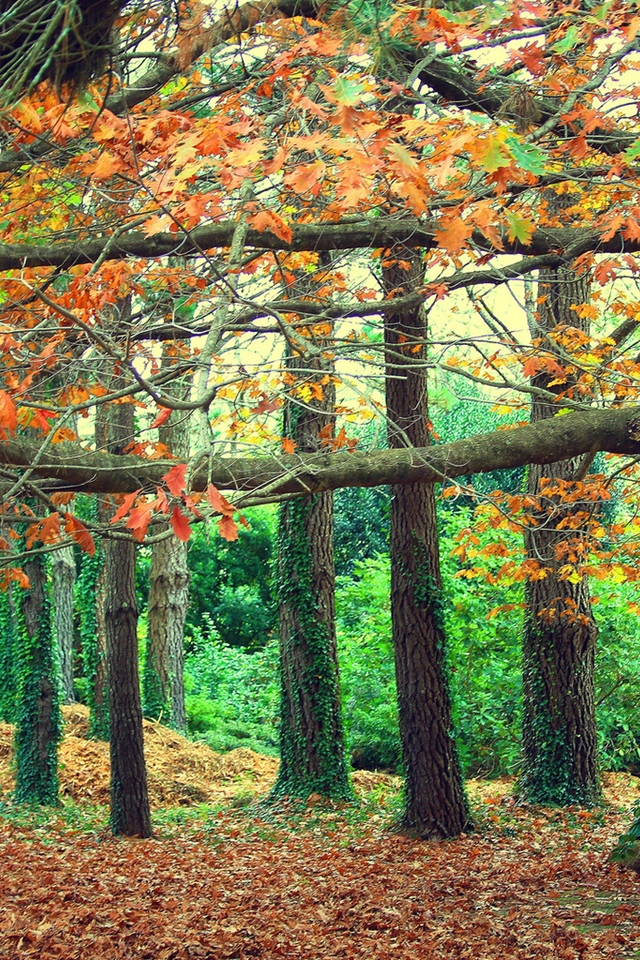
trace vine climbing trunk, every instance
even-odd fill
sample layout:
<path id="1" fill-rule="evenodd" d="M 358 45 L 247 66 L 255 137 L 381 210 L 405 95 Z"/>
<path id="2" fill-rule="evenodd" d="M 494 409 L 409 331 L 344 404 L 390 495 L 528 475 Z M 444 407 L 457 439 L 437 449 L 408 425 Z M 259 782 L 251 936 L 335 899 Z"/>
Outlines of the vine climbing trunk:
<path id="1" fill-rule="evenodd" d="M 153 545 L 150 578 L 147 645 L 143 681 L 144 707 L 145 715 L 158 719 L 180 731 L 186 731 L 184 675 L 184 629 L 188 607 L 190 578 L 187 557 L 187 545 L 173 535 Z M 190 449 L 190 435 L 188 415 L 181 411 L 173 411 L 166 423 L 159 428 L 159 439 L 179 460 L 188 461 Z M 183 397 L 188 394 L 189 382 L 181 377 L 172 392 Z M 174 358 L 163 355 L 163 366 L 170 364 Z"/>
<path id="2" fill-rule="evenodd" d="M 334 610 L 335 579 L 333 537 L 333 494 L 329 492 L 287 502 L 281 506 L 279 530 L 278 589 L 280 636 L 281 694 L 280 742 L 281 764 L 272 797 L 290 796 L 304 799 L 313 794 L 336 800 L 350 799 L 352 795 L 346 767 L 340 697 Z M 292 381 L 284 413 L 284 437 L 294 442 L 298 452 L 314 452 L 333 434 L 335 387 L 330 366 L 316 343 L 310 340 L 308 355 L 302 355 L 300 343 L 288 353 L 287 365 Z"/>
<path id="3" fill-rule="evenodd" d="M 75 703 L 74 686 L 74 589 L 76 575 L 76 570 L 73 547 L 65 546 L 55 551 L 52 556 L 51 566 L 54 603 L 54 627 L 60 658 L 60 671 L 62 694 L 66 703 Z"/>
<path id="4" fill-rule="evenodd" d="M 400 728 L 405 774 L 404 825 L 426 839 L 440 839 L 456 836 L 469 827 L 470 821 L 456 749 L 451 730 L 451 708 L 448 684 L 434 485 L 409 484 L 393 487 L 390 508 L 391 607 Z M 426 368 L 426 318 L 421 308 L 387 314 L 385 322 L 386 370 L 386 398 L 389 447 L 394 448 L 410 446 L 423 447 L 429 444 Z M 394 249 L 383 262 L 383 280 L 386 293 L 394 291 L 410 292 L 423 283 L 423 265 L 420 251 Z"/>
<path id="5" fill-rule="evenodd" d="M 56 671 L 50 601 L 47 592 L 45 559 L 41 556 L 36 556 L 24 563 L 24 572 L 29 580 L 29 589 L 21 590 L 15 607 L 20 639 L 20 677 L 15 738 L 16 772 L 15 797 L 16 801 L 55 805 L 58 800 L 57 750 L 62 728 L 59 702 L 58 677 Z"/>
<path id="6" fill-rule="evenodd" d="M 562 491 L 581 479 L 589 462 L 570 460 L 548 465 L 530 465 L 526 491 L 539 505 L 525 533 L 525 549 L 528 558 L 539 572 L 526 582 L 523 645 L 523 768 L 519 791 L 531 802 L 546 804 L 587 804 L 598 800 L 601 794 L 597 756 L 594 683 L 594 665 L 597 630 L 592 610 L 587 577 L 576 573 L 576 567 L 584 559 L 585 539 L 579 532 L 585 514 L 585 504 L 574 498 L 568 503 L 563 502 Z M 540 271 L 538 307 L 531 336 L 547 353 L 558 353 L 558 340 L 567 328 L 586 328 L 576 307 L 589 301 L 590 287 L 588 274 L 577 274 L 570 263 L 555 270 Z M 531 407 L 531 422 L 553 417 L 558 411 L 560 404 L 534 396 Z M 553 391 L 557 373 L 542 372 L 532 378 L 532 385 Z M 555 384 L 555 390 L 566 390 L 571 383 Z"/>

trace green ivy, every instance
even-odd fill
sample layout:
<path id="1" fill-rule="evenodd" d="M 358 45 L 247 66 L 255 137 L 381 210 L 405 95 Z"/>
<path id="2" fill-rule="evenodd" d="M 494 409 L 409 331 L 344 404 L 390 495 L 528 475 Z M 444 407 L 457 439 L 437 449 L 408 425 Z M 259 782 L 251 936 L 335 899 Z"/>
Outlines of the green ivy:
<path id="1" fill-rule="evenodd" d="M 15 723 L 17 714 L 16 708 L 19 678 L 18 671 L 18 644 L 9 591 L 0 591 L 0 720 L 10 723 Z"/>
<path id="2" fill-rule="evenodd" d="M 19 648 L 19 682 L 15 736 L 16 780 L 15 798 L 17 802 L 24 802 L 54 805 L 58 803 L 57 749 L 62 733 L 62 725 L 52 623 L 50 598 L 45 589 L 39 620 L 39 630 L 30 638 L 23 615 L 22 602 L 29 592 L 21 589 L 17 591 L 15 614 Z M 32 566 L 44 564 L 44 560 L 40 556 L 31 562 Z"/>
<path id="3" fill-rule="evenodd" d="M 282 506 L 279 539 L 279 567 L 277 585 L 280 602 L 294 611 L 300 629 L 287 636 L 281 636 L 282 653 L 281 662 L 283 666 L 285 655 L 295 657 L 296 648 L 302 650 L 308 665 L 303 675 L 297 678 L 301 691 L 312 701 L 319 732 L 318 739 L 313 748 L 319 759 L 319 770 L 313 775 L 301 772 L 301 762 L 309 748 L 304 736 L 302 718 L 296 690 L 288 691 L 286 685 L 289 681 L 281 668 L 281 711 L 280 744 L 281 763 L 277 781 L 272 792 L 272 797 L 290 796 L 305 798 L 315 793 L 334 800 L 349 800 L 353 797 L 348 778 L 343 744 L 337 668 L 331 653 L 327 626 L 319 619 L 317 599 L 314 591 L 307 528 L 308 517 L 313 505 L 313 497 L 287 502 Z M 290 716 L 290 699 L 294 700 L 294 718 Z"/>
<path id="4" fill-rule="evenodd" d="M 87 700 L 90 711 L 89 733 L 92 738 L 108 741 L 110 728 L 107 695 L 100 699 L 96 697 L 96 678 L 105 653 L 98 648 L 98 627 L 96 617 L 96 597 L 100 575 L 104 562 L 103 550 L 99 546 L 92 557 L 87 554 L 82 555 L 81 566 L 75 589 L 76 607 L 80 616 L 79 629 L 81 644 L 84 673 L 87 685 Z"/>

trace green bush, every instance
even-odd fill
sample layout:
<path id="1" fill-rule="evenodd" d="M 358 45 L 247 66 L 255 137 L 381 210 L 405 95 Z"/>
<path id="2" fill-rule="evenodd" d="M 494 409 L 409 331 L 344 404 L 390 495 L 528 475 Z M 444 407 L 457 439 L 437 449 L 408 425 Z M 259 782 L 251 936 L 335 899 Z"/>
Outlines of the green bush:
<path id="1" fill-rule="evenodd" d="M 278 743 L 277 718 L 279 703 L 278 668 L 278 647 L 276 639 L 269 640 L 263 648 L 252 653 L 226 644 L 220 638 L 210 619 L 205 613 L 203 627 L 193 628 L 191 651 L 186 657 L 185 668 L 186 707 L 188 731 L 191 735 L 203 738 L 216 752 L 224 752 L 242 746 L 267 754 L 276 754 Z"/>

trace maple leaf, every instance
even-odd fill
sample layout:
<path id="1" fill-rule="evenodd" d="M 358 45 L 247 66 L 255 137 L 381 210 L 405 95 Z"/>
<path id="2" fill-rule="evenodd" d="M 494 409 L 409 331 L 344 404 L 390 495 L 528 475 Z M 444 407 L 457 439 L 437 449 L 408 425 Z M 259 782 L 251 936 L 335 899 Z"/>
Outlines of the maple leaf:
<path id="1" fill-rule="evenodd" d="M 0 389 L 0 428 L 7 430 L 11 433 L 15 433 L 18 425 L 17 413 L 17 409 L 14 399 L 5 391 Z"/>
<path id="2" fill-rule="evenodd" d="M 279 215 L 272 211 L 268 210 L 262 210 L 253 216 L 250 221 L 253 226 L 260 232 L 269 231 L 286 243 L 291 243 L 293 236 L 291 228 L 285 223 Z"/>
<path id="3" fill-rule="evenodd" d="M 510 241 L 517 240 L 526 245 L 529 243 L 535 228 L 535 224 L 529 219 L 520 217 L 507 209 L 506 214 L 509 227 L 508 233 Z"/>
<path id="4" fill-rule="evenodd" d="M 463 221 L 461 217 L 457 216 L 452 218 L 441 221 L 435 231 L 435 240 L 438 245 L 450 253 L 457 253 L 465 246 L 466 242 L 473 232 L 474 226 L 470 223 Z"/>
<path id="5" fill-rule="evenodd" d="M 180 510 L 178 506 L 174 506 L 171 514 L 170 521 L 175 536 L 181 541 L 186 542 L 190 539 L 192 530 L 187 518 Z"/>
<path id="6" fill-rule="evenodd" d="M 170 493 L 176 497 L 181 496 L 185 489 L 187 466 L 186 464 L 177 464 L 168 471 L 162 478 Z"/>
<path id="7" fill-rule="evenodd" d="M 104 180 L 112 176 L 116 171 L 120 170 L 122 165 L 120 159 L 109 151 L 105 150 L 101 154 L 94 167 L 93 174 L 94 178 Z"/>
<path id="8" fill-rule="evenodd" d="M 225 540 L 230 542 L 238 540 L 239 536 L 238 527 L 230 515 L 223 515 L 218 522 L 218 529 L 221 537 Z"/>
<path id="9" fill-rule="evenodd" d="M 132 509 L 126 522 L 126 527 L 132 531 L 132 535 L 140 542 L 142 542 L 147 532 L 152 517 L 153 507 L 152 503 L 146 502 L 140 506 Z"/>
<path id="10" fill-rule="evenodd" d="M 80 547 L 80 548 L 91 556 L 95 556 L 96 548 L 95 541 L 86 526 L 75 515 L 67 513 L 64 519 L 64 523 L 65 531 L 73 537 Z"/>
<path id="11" fill-rule="evenodd" d="M 286 454 L 293 454 L 295 451 L 297 445 L 294 439 L 288 438 L 283 438 L 281 442 L 283 451 Z"/>
<path id="12" fill-rule="evenodd" d="M 125 516 L 132 506 L 135 500 L 141 492 L 141 488 L 140 488 L 130 494 L 125 496 L 123 502 L 109 522 L 114 525 Z"/>
<path id="13" fill-rule="evenodd" d="M 235 512 L 235 508 L 219 491 L 213 484 L 209 484 L 207 488 L 207 499 L 212 508 L 217 512 L 224 515 L 231 516 Z"/>

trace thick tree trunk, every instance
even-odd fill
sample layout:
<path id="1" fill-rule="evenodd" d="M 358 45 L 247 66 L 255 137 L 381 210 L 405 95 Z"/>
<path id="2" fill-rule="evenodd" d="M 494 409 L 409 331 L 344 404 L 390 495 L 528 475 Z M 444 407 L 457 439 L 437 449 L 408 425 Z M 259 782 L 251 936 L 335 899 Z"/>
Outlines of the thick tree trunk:
<path id="1" fill-rule="evenodd" d="M 451 710 L 448 684 L 436 513 L 433 484 L 409 484 L 392 488 L 390 545 L 391 563 L 391 610 L 399 709 L 399 721 L 405 771 L 405 825 L 423 838 L 440 839 L 457 835 L 471 825 L 454 741 L 451 732 Z M 428 446 L 428 404 L 425 362 L 426 321 L 421 309 L 387 315 L 385 324 L 386 362 L 386 392 L 389 447 Z M 408 292 L 422 283 L 423 269 L 420 253 L 398 249 L 394 254 L 398 259 L 383 266 L 385 289 Z"/>
<path id="2" fill-rule="evenodd" d="M 526 528 L 525 539 L 526 556 L 540 566 L 540 578 L 530 578 L 525 587 L 526 606 L 523 645 L 523 770 L 519 789 L 529 801 L 544 804 L 592 803 L 601 796 L 598 768 L 594 686 L 594 664 L 597 629 L 593 616 L 586 577 L 563 579 L 560 569 L 580 562 L 580 534 L 571 527 L 571 517 L 584 510 L 584 504 L 564 504 L 560 495 L 545 496 L 543 480 L 572 482 L 582 466 L 578 459 L 542 466 L 530 466 L 526 492 L 539 500 L 540 507 L 534 518 L 537 525 Z M 533 335 L 544 338 L 559 324 L 580 328 L 581 321 L 573 306 L 589 302 L 590 287 L 588 275 L 577 276 L 570 267 L 541 272 L 539 283 L 540 304 Z M 531 416 L 532 424 L 556 415 L 559 406 L 537 398 L 532 401 Z M 552 376 L 543 373 L 533 379 L 533 384 L 548 389 Z M 553 339 L 546 339 L 545 349 L 553 351 Z M 566 389 L 567 383 L 556 388 Z"/>
<path id="3" fill-rule="evenodd" d="M 65 703 L 75 703 L 74 686 L 74 626 L 73 622 L 74 606 L 74 590 L 76 571 L 73 548 L 69 546 L 55 551 L 52 556 L 52 574 L 54 605 L 54 628 L 60 656 L 60 668 L 62 692 Z"/>
<path id="4" fill-rule="evenodd" d="M 58 801 L 57 749 L 61 734 L 61 718 L 59 704 L 58 679 L 56 674 L 50 600 L 47 595 L 45 561 L 41 555 L 25 562 L 24 571 L 30 580 L 30 590 L 23 591 L 18 603 L 17 615 L 20 629 L 20 673 L 15 740 L 16 764 L 16 780 L 15 799 L 19 802 L 27 802 L 54 805 Z"/>
<path id="5" fill-rule="evenodd" d="M 188 565 L 188 545 L 173 535 L 169 539 L 154 544 L 152 549 L 148 617 L 148 634 L 143 683 L 145 715 L 162 721 L 180 731 L 186 731 L 186 720 L 184 678 L 184 628 L 188 609 L 190 576 Z M 184 412 L 174 411 L 165 425 L 159 428 L 159 439 L 176 456 L 183 460 L 188 460 L 190 448 L 189 420 Z M 188 395 L 189 385 L 182 378 L 172 391 L 177 395 Z M 163 356 L 163 365 L 170 363 L 172 358 Z"/>
<path id="6" fill-rule="evenodd" d="M 335 577 L 333 547 L 333 494 L 329 492 L 282 504 L 280 517 L 278 570 L 281 676 L 280 770 L 272 795 L 306 798 L 314 793 L 336 800 L 352 798 L 345 761 L 334 614 Z M 332 430 L 335 389 L 323 361 L 294 356 L 289 358 L 288 365 L 296 380 L 285 409 L 284 436 L 294 439 L 300 452 L 318 450 L 321 444 L 320 430 Z M 322 399 L 305 399 L 301 405 L 295 402 L 296 387 L 314 384 Z"/>

